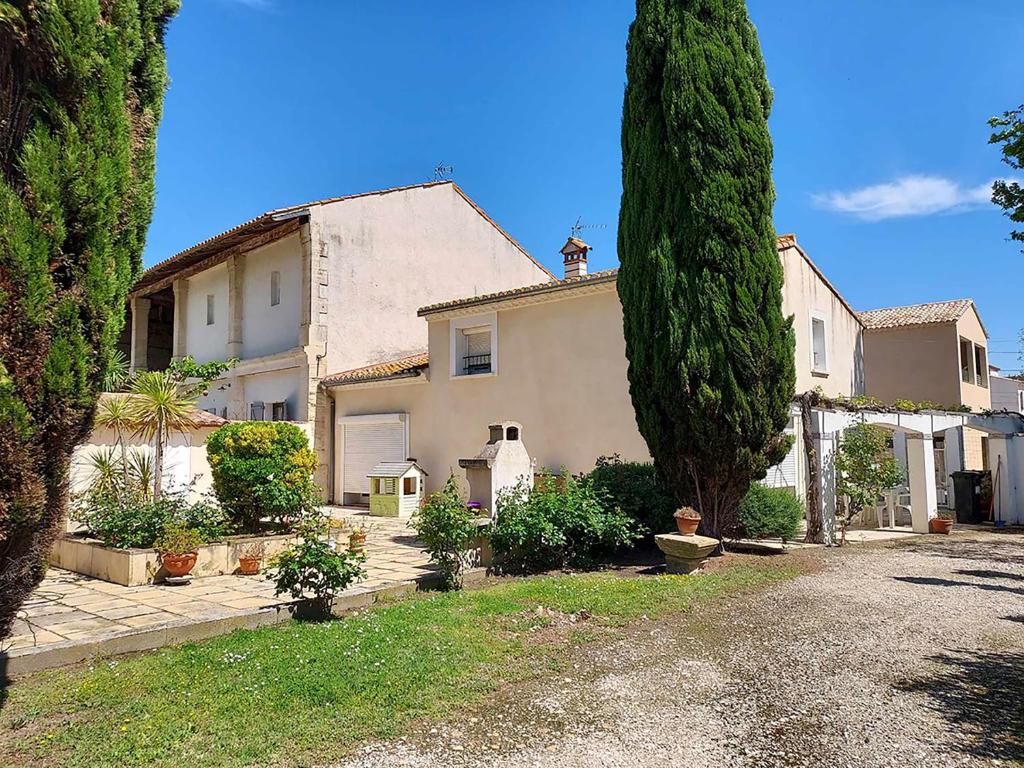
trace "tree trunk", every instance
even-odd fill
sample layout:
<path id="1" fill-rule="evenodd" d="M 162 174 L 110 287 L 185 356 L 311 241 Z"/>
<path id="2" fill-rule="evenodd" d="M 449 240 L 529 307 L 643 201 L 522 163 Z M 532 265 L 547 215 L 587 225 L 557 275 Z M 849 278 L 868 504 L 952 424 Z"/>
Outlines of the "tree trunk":
<path id="1" fill-rule="evenodd" d="M 154 461 L 153 496 L 154 501 L 159 501 L 161 494 L 161 487 L 163 463 L 164 433 L 164 425 L 162 420 L 158 420 L 155 438 L 156 442 L 155 448 Z"/>
<path id="2" fill-rule="evenodd" d="M 809 391 L 802 394 L 800 399 L 801 407 L 802 435 L 808 470 L 808 478 L 806 495 L 807 527 L 805 543 L 824 543 L 822 504 L 820 489 L 821 470 L 818 453 L 815 446 L 812 425 L 813 416 L 812 407 L 817 398 L 814 393 Z"/>

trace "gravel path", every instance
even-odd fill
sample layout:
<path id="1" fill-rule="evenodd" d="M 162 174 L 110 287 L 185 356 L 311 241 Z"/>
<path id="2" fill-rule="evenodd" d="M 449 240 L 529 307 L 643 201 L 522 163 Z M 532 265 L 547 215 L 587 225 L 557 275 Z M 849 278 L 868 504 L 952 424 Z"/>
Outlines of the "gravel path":
<path id="1" fill-rule="evenodd" d="M 1024 535 L 960 533 L 949 537 L 917 537 L 887 546 L 863 546 L 816 552 L 821 570 L 773 588 L 716 605 L 713 615 L 644 623 L 628 637 L 609 646 L 579 650 L 572 674 L 504 691 L 474 713 L 439 727 L 426 726 L 393 743 L 371 745 L 344 765 L 353 768 L 452 766 L 534 767 L 707 766 L 925 766 L 1008 765 L 1024 759 Z"/>

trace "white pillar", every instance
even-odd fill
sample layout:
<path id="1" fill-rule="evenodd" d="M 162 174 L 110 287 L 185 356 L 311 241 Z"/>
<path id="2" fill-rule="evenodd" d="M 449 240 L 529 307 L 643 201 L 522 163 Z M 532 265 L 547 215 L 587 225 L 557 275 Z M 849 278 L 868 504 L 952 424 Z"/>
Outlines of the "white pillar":
<path id="1" fill-rule="evenodd" d="M 180 277 L 173 282 L 173 292 L 174 296 L 172 356 L 172 360 L 179 360 L 187 355 L 187 346 L 186 342 L 187 324 L 188 280 Z"/>
<path id="2" fill-rule="evenodd" d="M 228 282 L 228 333 L 226 353 L 227 358 L 241 358 L 243 353 L 243 294 L 245 265 L 244 256 L 234 255 L 227 260 Z"/>
<path id="3" fill-rule="evenodd" d="M 838 528 L 836 514 L 835 467 L 836 433 L 815 430 L 813 437 L 816 451 L 819 461 L 819 491 L 822 515 L 822 526 L 824 543 L 830 545 L 835 544 L 838 539 Z M 822 414 L 816 412 L 815 416 L 816 426 L 820 428 L 822 421 Z"/>
<path id="4" fill-rule="evenodd" d="M 135 296 L 130 301 L 132 326 L 131 331 L 130 366 L 131 372 L 148 370 L 148 327 L 151 302 L 149 298 Z"/>
<path id="5" fill-rule="evenodd" d="M 948 506 L 952 509 L 956 509 L 955 488 L 952 478 L 952 474 L 963 469 L 961 427 L 954 427 L 944 430 L 945 442 L 945 452 L 946 478 L 948 498 Z"/>
<path id="6" fill-rule="evenodd" d="M 927 533 L 929 529 L 929 520 L 937 515 L 937 501 L 933 445 L 933 440 L 931 434 L 907 433 L 907 452 L 913 531 L 919 533 Z"/>
<path id="7" fill-rule="evenodd" d="M 1018 516 L 1018 511 L 1015 507 L 1015 487 L 1013 467 L 1011 463 L 1011 445 L 1012 435 L 998 434 L 989 434 L 987 443 L 989 447 L 989 465 L 992 475 L 994 500 L 993 519 L 1005 521 L 1009 524 L 1015 522 Z"/>

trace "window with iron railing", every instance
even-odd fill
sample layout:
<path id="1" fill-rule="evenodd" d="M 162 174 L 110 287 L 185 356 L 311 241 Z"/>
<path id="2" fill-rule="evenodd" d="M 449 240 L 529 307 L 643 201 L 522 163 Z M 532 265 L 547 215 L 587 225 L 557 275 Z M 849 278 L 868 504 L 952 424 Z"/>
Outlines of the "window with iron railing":
<path id="1" fill-rule="evenodd" d="M 489 354 L 469 355 L 463 357 L 463 375 L 469 375 L 488 373 L 491 371 L 491 355 Z"/>
<path id="2" fill-rule="evenodd" d="M 463 332 L 464 342 L 462 360 L 462 375 L 476 375 L 492 372 L 491 343 L 491 334 L 489 329 L 469 329 Z"/>

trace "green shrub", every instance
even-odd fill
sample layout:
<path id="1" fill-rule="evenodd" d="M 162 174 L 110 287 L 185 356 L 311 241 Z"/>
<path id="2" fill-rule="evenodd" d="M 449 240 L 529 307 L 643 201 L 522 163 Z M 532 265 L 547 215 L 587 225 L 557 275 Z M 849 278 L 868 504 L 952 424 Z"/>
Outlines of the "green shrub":
<path id="1" fill-rule="evenodd" d="M 803 503 L 787 488 L 771 488 L 754 482 L 739 505 L 739 521 L 747 538 L 756 539 L 779 538 L 785 541 L 795 539 L 805 514 Z"/>
<path id="2" fill-rule="evenodd" d="M 597 459 L 595 467 L 588 475 L 593 483 L 596 493 L 603 498 L 608 509 L 618 508 L 628 516 L 639 523 L 645 534 L 652 535 L 676 530 L 673 515 L 677 505 L 671 493 L 659 477 L 652 462 L 623 462 L 617 453 L 609 457 L 602 456 Z"/>
<path id="3" fill-rule="evenodd" d="M 204 538 L 196 531 L 181 523 L 176 522 L 168 525 L 154 543 L 154 548 L 162 555 L 181 555 L 194 552 L 205 543 Z"/>
<path id="4" fill-rule="evenodd" d="M 442 587 L 447 590 L 461 588 L 463 571 L 466 565 L 466 554 L 473 546 L 480 532 L 475 516 L 462 497 L 456 478 L 451 474 L 443 489 L 430 495 L 411 520 L 411 524 L 424 544 L 432 562 L 438 566 L 442 580 Z"/>
<path id="5" fill-rule="evenodd" d="M 298 527 L 299 541 L 272 559 L 267 577 L 275 582 L 275 595 L 287 592 L 296 600 L 312 596 L 318 615 L 326 616 L 337 593 L 365 575 L 362 564 L 365 560 L 365 555 L 347 550 L 337 551 L 326 538 L 327 530 L 326 521 L 320 518 L 313 517 L 303 520 Z"/>
<path id="6" fill-rule="evenodd" d="M 491 542 L 496 556 L 501 560 L 503 567 L 513 570 L 541 570 L 570 566 L 585 566 L 593 563 L 595 558 L 631 544 L 640 536 L 636 523 L 616 507 L 609 507 L 604 499 L 596 492 L 593 481 L 587 476 L 575 477 L 567 473 L 557 477 L 545 473 L 538 479 L 533 489 L 527 489 L 523 483 L 511 491 L 500 493 L 497 502 L 497 515 L 491 531 Z"/>
<path id="7" fill-rule="evenodd" d="M 243 422 L 225 425 L 214 432 L 207 441 L 207 451 L 212 471 L 214 487 L 218 499 L 232 521 L 245 531 L 257 531 L 261 518 L 268 517 L 278 524 L 290 524 L 316 508 L 320 502 L 320 493 L 311 476 L 316 466 L 316 456 L 309 448 L 306 434 L 296 425 L 283 422 Z"/>
<path id="8" fill-rule="evenodd" d="M 183 493 L 166 493 L 158 501 L 141 495 L 107 492 L 91 492 L 76 500 L 71 519 L 81 524 L 104 545 L 121 549 L 153 547 L 156 541 L 168 526 L 179 524 L 194 531 L 206 541 L 220 540 L 231 528 L 224 514 L 217 506 L 205 501 L 189 503 Z"/>

